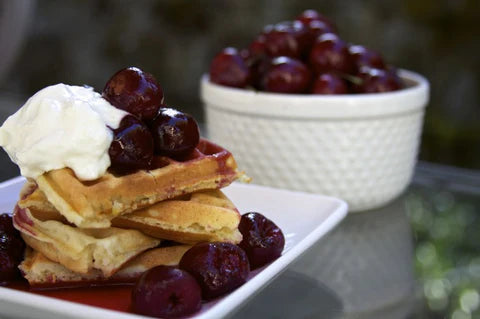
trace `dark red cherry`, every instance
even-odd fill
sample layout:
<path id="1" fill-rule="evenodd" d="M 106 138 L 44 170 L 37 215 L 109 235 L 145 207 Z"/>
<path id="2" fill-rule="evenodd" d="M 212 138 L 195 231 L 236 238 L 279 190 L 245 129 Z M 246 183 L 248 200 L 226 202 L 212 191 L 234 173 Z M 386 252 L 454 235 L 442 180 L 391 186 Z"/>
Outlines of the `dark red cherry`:
<path id="1" fill-rule="evenodd" d="M 310 64 L 317 74 L 331 72 L 351 73 L 354 69 L 349 53 L 347 44 L 336 35 L 332 33 L 327 33 L 318 37 L 315 41 L 311 50 L 309 60 Z"/>
<path id="2" fill-rule="evenodd" d="M 298 21 L 287 21 L 275 25 L 269 30 L 264 33 L 265 39 L 265 47 L 267 54 L 272 57 L 285 56 L 296 58 L 300 58 L 308 46 L 308 30 L 302 22 Z"/>
<path id="3" fill-rule="evenodd" d="M 327 25 L 331 30 L 332 32 L 336 32 L 336 27 L 334 23 L 329 19 L 315 10 L 309 9 L 310 10 L 306 10 L 299 15 L 296 19 L 296 20 L 300 21 L 306 25 L 308 25 L 313 21 L 320 21 Z"/>
<path id="4" fill-rule="evenodd" d="M 14 281 L 20 279 L 20 273 L 18 269 L 18 266 L 23 259 L 25 244 L 18 231 L 14 229 L 11 216 L 7 214 L 2 214 L 0 217 L 0 284 Z"/>
<path id="5" fill-rule="evenodd" d="M 259 90 L 263 90 L 263 86 L 262 81 L 264 76 L 270 68 L 271 66 L 272 58 L 266 55 L 260 57 L 256 60 L 254 60 L 250 66 L 250 72 L 252 76 L 251 83 L 253 87 Z"/>
<path id="6" fill-rule="evenodd" d="M 252 41 L 249 46 L 248 49 L 249 52 L 251 57 L 256 58 L 262 57 L 262 56 L 266 55 L 266 38 L 264 34 L 260 34 L 257 38 Z"/>
<path id="7" fill-rule="evenodd" d="M 285 243 L 284 235 L 278 226 L 260 213 L 252 212 L 242 215 L 238 230 L 243 234 L 243 239 L 239 246 L 244 249 L 248 257 L 251 268 L 254 269 L 262 266 L 277 259 L 282 253 Z"/>
<path id="8" fill-rule="evenodd" d="M 12 216 L 6 213 L 2 213 L 4 214 L 0 214 L 0 231 L 2 231 L 11 234 L 17 234 L 19 235 L 18 231 L 14 228 L 13 223 Z"/>
<path id="9" fill-rule="evenodd" d="M 316 20 L 312 20 L 307 26 L 308 30 L 309 40 L 308 53 L 309 53 L 316 39 L 321 35 L 327 33 L 335 33 L 333 29 L 325 23 L 321 21 Z M 307 57 L 308 59 L 308 54 Z"/>
<path id="10" fill-rule="evenodd" d="M 187 251 L 183 256 L 179 264 L 180 268 L 187 271 L 196 278 L 202 290 L 202 295 L 204 299 L 211 299 L 229 292 L 246 282 L 249 272 L 249 264 L 247 255 L 239 246 L 230 243 L 217 242 L 213 243 L 203 243 L 197 244 Z"/>
<path id="11" fill-rule="evenodd" d="M 366 47 L 359 45 L 350 45 L 348 49 L 349 49 L 349 53 L 353 62 L 358 71 L 362 66 L 368 66 L 374 68 L 381 69 L 385 69 L 386 66 L 381 55 L 377 52 L 366 48 Z"/>
<path id="12" fill-rule="evenodd" d="M 214 57 L 210 67 L 210 81 L 214 83 L 226 86 L 239 88 L 243 88 L 249 84 L 250 78 L 249 68 L 237 49 L 229 47 L 224 49 Z"/>
<path id="13" fill-rule="evenodd" d="M 341 77 L 336 74 L 330 73 L 321 74 L 314 80 L 311 91 L 312 94 L 348 94 L 348 86 L 346 82 Z"/>
<path id="14" fill-rule="evenodd" d="M 157 266 L 143 273 L 136 283 L 132 291 L 132 305 L 134 312 L 148 316 L 166 318 L 175 318 L 185 316 L 193 313 L 199 310 L 201 306 L 201 289 L 194 277 L 187 272 L 171 266 Z"/>
<path id="15" fill-rule="evenodd" d="M 152 136 L 148 127 L 141 121 L 132 115 L 127 115 L 122 120 L 118 128 L 113 131 L 114 137 L 109 149 L 109 154 L 111 161 L 111 168 L 118 171 L 128 171 L 138 169 L 148 169 L 153 158 L 154 150 L 154 145 Z"/>
<path id="16" fill-rule="evenodd" d="M 118 108 L 126 111 L 136 116 L 142 120 L 150 120 L 155 117 L 164 99 L 163 90 L 154 77 L 150 74 L 135 67 L 130 67 L 121 70 L 114 74 L 107 83 L 103 91 L 102 96 L 113 105 Z"/>
<path id="17" fill-rule="evenodd" d="M 176 158 L 182 157 L 189 154 L 197 145 L 199 141 L 199 129 L 197 123 L 194 118 L 190 115 L 171 108 L 161 108 L 156 118 L 150 123 L 150 127 L 155 145 L 155 154 Z"/>
<path id="18" fill-rule="evenodd" d="M 392 69 L 388 70 L 376 69 L 365 66 L 360 68 L 358 75 L 360 83 L 354 87 L 357 93 L 375 93 L 395 91 L 401 89 L 403 85 L 395 70 Z"/>
<path id="19" fill-rule="evenodd" d="M 311 81 L 311 74 L 308 68 L 299 60 L 288 57 L 275 57 L 272 61 L 262 80 L 262 86 L 265 91 L 280 93 L 305 93 L 309 88 Z"/>

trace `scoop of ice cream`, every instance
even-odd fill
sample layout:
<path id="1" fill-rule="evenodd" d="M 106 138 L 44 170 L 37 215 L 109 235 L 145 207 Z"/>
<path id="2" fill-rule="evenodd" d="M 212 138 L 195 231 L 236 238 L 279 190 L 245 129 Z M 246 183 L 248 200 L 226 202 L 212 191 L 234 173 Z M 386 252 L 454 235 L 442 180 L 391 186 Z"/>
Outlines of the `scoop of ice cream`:
<path id="1" fill-rule="evenodd" d="M 127 113 L 114 107 L 90 87 L 74 86 L 58 84 L 44 88 L 31 97 L 17 112 L 9 117 L 0 128 L 0 144 L 6 151 L 10 157 L 20 168 L 22 176 L 35 178 L 51 170 L 67 167 L 71 168 L 80 180 L 92 180 L 101 177 L 110 165 L 108 150 L 113 137 L 112 129 L 118 128 L 121 120 Z"/>

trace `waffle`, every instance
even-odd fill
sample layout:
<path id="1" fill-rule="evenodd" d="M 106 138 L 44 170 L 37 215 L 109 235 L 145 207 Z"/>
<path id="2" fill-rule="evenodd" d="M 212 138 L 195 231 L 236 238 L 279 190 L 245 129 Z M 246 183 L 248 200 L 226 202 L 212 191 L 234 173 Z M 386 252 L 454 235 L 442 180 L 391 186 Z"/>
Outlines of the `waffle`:
<path id="1" fill-rule="evenodd" d="M 238 229 L 241 216 L 231 201 L 219 190 L 212 190 L 208 191 L 197 192 L 180 198 L 161 202 L 126 215 L 120 216 L 111 221 L 113 226 L 130 229 L 137 229 L 144 233 L 153 237 L 171 240 L 177 242 L 191 244 L 206 241 L 219 241 L 237 243 L 241 242 L 242 236 Z"/>
<path id="2" fill-rule="evenodd" d="M 24 260 L 19 267 L 24 276 L 32 287 L 44 288 L 74 287 L 83 286 L 113 284 L 134 282 L 141 274 L 147 270 L 159 265 L 177 265 L 183 255 L 191 246 L 185 245 L 175 245 L 177 246 L 161 247 L 148 250 L 139 255 L 128 262 L 117 272 L 109 278 L 105 277 L 101 271 L 96 269 L 91 269 L 85 274 L 73 272 L 64 266 L 49 259 L 39 252 L 28 247 L 26 251 Z"/>
<path id="3" fill-rule="evenodd" d="M 79 181 L 70 168 L 64 168 L 47 172 L 36 179 L 36 183 L 46 196 L 49 202 L 70 222 L 81 228 L 102 228 L 109 227 L 112 219 L 122 214 L 126 214 L 161 201 L 200 190 L 217 189 L 226 186 L 242 175 L 237 169 L 236 163 L 230 152 L 202 138 L 196 149 L 192 152 L 191 156 L 183 161 L 178 161 L 165 157 L 158 157 L 154 159 L 154 167 L 159 167 L 151 170 L 142 170 L 126 175 L 118 176 L 109 171 L 105 175 L 94 181 Z"/>
<path id="4" fill-rule="evenodd" d="M 42 221 L 34 217 L 29 208 L 21 208 L 16 205 L 13 218 L 14 226 L 18 229 L 27 245 L 40 252 L 51 260 L 59 263 L 71 270 L 82 274 L 86 274 L 93 269 L 99 270 L 106 277 L 110 277 L 126 262 L 140 253 L 159 244 L 160 240 L 147 236 L 136 230 L 124 229 L 112 227 L 103 229 L 83 229 L 70 226 L 56 220 L 50 220 Z"/>
<path id="5" fill-rule="evenodd" d="M 185 195 L 178 198 L 160 202 L 132 213 L 120 216 L 112 220 L 112 226 L 128 229 L 136 229 L 147 235 L 158 238 L 170 240 L 181 243 L 192 244 L 205 241 L 221 241 L 235 243 L 239 243 L 242 238 L 241 234 L 238 230 L 238 225 L 241 217 L 234 205 L 220 190 L 208 190 Z M 47 200 L 44 194 L 37 187 L 16 204 L 21 208 L 28 208 L 33 217 L 41 221 L 54 220 L 66 223 L 65 219 Z"/>

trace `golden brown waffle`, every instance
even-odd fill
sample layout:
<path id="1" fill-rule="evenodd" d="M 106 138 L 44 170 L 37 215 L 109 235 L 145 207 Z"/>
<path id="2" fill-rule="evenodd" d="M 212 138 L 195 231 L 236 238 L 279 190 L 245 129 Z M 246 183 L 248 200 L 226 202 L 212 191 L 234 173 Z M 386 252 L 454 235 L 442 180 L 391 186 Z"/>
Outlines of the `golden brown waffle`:
<path id="1" fill-rule="evenodd" d="M 81 228 L 100 228 L 109 227 L 112 219 L 122 214 L 128 213 L 164 200 L 201 190 L 212 189 L 218 189 L 228 185 L 242 174 L 238 172 L 236 163 L 230 152 L 202 138 L 191 156 L 183 161 L 176 161 L 166 157 L 156 157 L 154 166 L 159 168 L 148 170 L 142 170 L 126 175 L 118 176 L 110 172 L 96 180 L 83 182 L 77 179 L 71 169 L 66 168 L 50 171 L 37 178 L 36 182 L 51 204 L 70 222 Z"/>
<path id="2" fill-rule="evenodd" d="M 183 255 L 191 246 L 185 245 L 178 245 L 174 246 L 161 247 L 148 250 L 127 262 L 119 271 L 109 278 L 106 278 L 100 270 L 93 269 L 84 274 L 74 272 L 60 264 L 52 261 L 39 252 L 28 247 L 25 254 L 25 258 L 19 267 L 25 277 L 31 286 L 38 288 L 48 288 L 71 287 L 112 284 L 125 283 L 133 282 L 145 271 L 159 265 L 177 265 Z"/>
<path id="3" fill-rule="evenodd" d="M 239 243 L 242 237 L 237 228 L 241 217 L 234 205 L 220 190 L 208 190 L 185 195 L 178 198 L 161 202 L 125 215 L 120 216 L 112 220 L 112 226 L 128 229 L 137 229 L 143 233 L 157 238 L 170 240 L 181 243 L 192 244 L 205 241 L 221 241 L 235 243 Z M 49 204 L 40 189 L 36 189 L 17 203 L 20 208 L 28 208 L 33 217 L 41 221 L 50 220 L 55 220 L 66 223 L 66 221 L 53 206 Z"/>
<path id="4" fill-rule="evenodd" d="M 219 241 L 237 243 L 241 242 L 242 236 L 238 229 L 238 225 L 241 217 L 234 205 L 220 190 L 211 190 L 189 194 L 181 198 L 161 202 L 126 215 L 120 216 L 111 221 L 115 227 L 130 229 L 137 229 L 146 234 L 157 238 L 166 239 L 178 242 L 190 244 L 206 241 Z"/>
<path id="5" fill-rule="evenodd" d="M 101 271 L 104 277 L 109 277 L 117 271 L 126 262 L 140 253 L 159 244 L 160 240 L 147 236 L 136 230 L 129 230 L 112 227 L 103 229 L 83 229 L 70 226 L 55 220 L 40 221 L 33 216 L 29 208 L 21 208 L 16 206 L 13 218 L 14 225 L 21 233 L 23 239 L 29 246 L 40 252 L 51 260 L 59 263 L 72 271 L 85 274 L 94 269 Z"/>

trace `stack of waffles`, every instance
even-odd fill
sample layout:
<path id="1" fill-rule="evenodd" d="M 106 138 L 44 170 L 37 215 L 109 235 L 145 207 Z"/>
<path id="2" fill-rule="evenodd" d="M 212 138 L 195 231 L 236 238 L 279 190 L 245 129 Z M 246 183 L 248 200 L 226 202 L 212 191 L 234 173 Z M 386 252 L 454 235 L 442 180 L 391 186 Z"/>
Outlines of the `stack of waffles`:
<path id="1" fill-rule="evenodd" d="M 103 283 L 133 282 L 143 272 L 157 265 L 176 265 L 186 250 L 196 243 L 207 241 L 240 242 L 242 237 L 238 229 L 240 215 L 234 205 L 220 190 L 242 175 L 237 169 L 233 156 L 226 150 L 202 138 L 197 147 L 188 159 L 177 161 L 164 157 L 155 158 L 155 169 L 139 171 L 125 175 L 119 175 L 109 172 L 97 180 L 85 182 L 78 180 L 72 171 L 67 168 L 47 172 L 35 180 L 28 180 L 22 191 L 14 212 L 13 222 L 28 246 L 25 259 L 19 267 L 31 286 L 48 287 L 73 286 Z"/>

